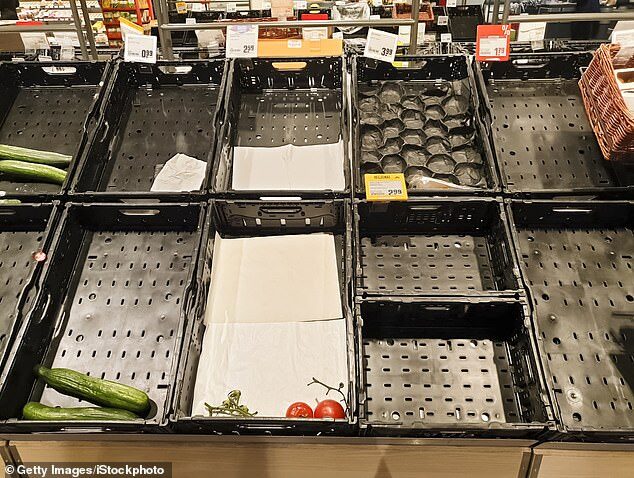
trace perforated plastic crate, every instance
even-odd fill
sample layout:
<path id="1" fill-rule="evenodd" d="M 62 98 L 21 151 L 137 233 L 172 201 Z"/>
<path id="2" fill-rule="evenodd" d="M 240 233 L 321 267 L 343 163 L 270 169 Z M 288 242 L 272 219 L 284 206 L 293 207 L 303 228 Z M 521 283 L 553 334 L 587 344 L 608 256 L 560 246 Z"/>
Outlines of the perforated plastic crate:
<path id="1" fill-rule="evenodd" d="M 563 429 L 569 436 L 613 440 L 631 440 L 634 435 L 634 348 L 632 328 L 634 313 L 634 202 L 616 202 L 512 201 L 510 205 L 512 224 L 521 268 L 534 309 L 537 337 L 549 389 Z"/>
<path id="2" fill-rule="evenodd" d="M 0 144 L 4 144 L 72 155 L 73 159 L 68 169 L 69 173 L 63 186 L 36 182 L 23 182 L 4 177 L 0 178 L 0 190 L 8 197 L 26 197 L 35 200 L 49 199 L 67 189 L 76 163 L 95 126 L 94 114 L 100 102 L 100 94 L 103 85 L 107 80 L 111 64 L 103 62 L 54 62 L 56 64 L 35 62 L 0 62 Z"/>
<path id="3" fill-rule="evenodd" d="M 53 431 L 77 429 L 143 431 L 157 431 L 166 421 L 189 310 L 195 297 L 195 273 L 204 209 L 200 204 L 177 204 L 167 205 L 71 204 L 66 207 L 39 284 L 37 300 L 13 348 L 11 357 L 0 381 L 3 387 L 0 397 L 0 418 L 8 420 L 0 428 L 10 431 Z M 130 422 L 90 422 L 30 421 L 20 420 L 22 407 L 29 401 L 39 401 L 50 406 L 77 406 L 78 400 L 58 393 L 36 380 L 31 371 L 38 362 L 53 367 L 70 368 L 93 376 L 134 386 L 148 393 L 153 405 L 149 416 Z"/>
<path id="4" fill-rule="evenodd" d="M 209 175 L 212 167 L 217 127 L 216 122 L 221 100 L 226 60 L 212 60 L 206 61 L 188 60 L 184 61 L 161 61 L 153 65 L 123 62 L 117 62 L 107 93 L 107 98 L 100 112 L 99 125 L 93 141 L 82 156 L 82 160 L 70 193 L 102 200 L 129 197 L 198 197 L 206 193 L 209 185 Z M 207 169 L 200 189 L 191 192 L 175 193 L 150 191 L 155 178 L 165 163 L 177 153 L 182 153 L 207 163 Z"/>
<path id="5" fill-rule="evenodd" d="M 354 128 L 353 141 L 353 159 L 356 194 L 365 195 L 364 175 L 375 173 L 404 173 L 409 195 L 458 194 L 492 194 L 499 190 L 499 183 L 487 132 L 480 119 L 479 104 L 476 85 L 468 57 L 460 54 L 436 56 L 399 56 L 394 64 L 377 61 L 360 56 L 352 56 L 352 115 Z M 460 185 L 462 189 L 433 189 L 423 181 L 429 177 Z"/>
<path id="6" fill-rule="evenodd" d="M 510 62 L 494 62 L 477 66 L 476 75 L 479 79 L 484 100 L 492 115 L 490 123 L 493 143 L 505 191 L 518 195 L 539 194 L 543 195 L 592 193 L 598 195 L 634 192 L 634 166 L 604 160 L 586 115 L 578 84 L 581 68 L 587 66 L 592 56 L 589 52 L 576 53 L 512 53 Z"/>
<path id="7" fill-rule="evenodd" d="M 328 206 L 318 205 L 319 201 L 304 200 L 299 208 L 305 212 L 304 216 L 288 210 L 288 202 L 271 203 L 264 202 L 261 208 L 255 207 L 252 200 L 241 201 L 225 201 L 230 204 L 228 208 L 221 206 L 211 211 L 206 223 L 198 271 L 199 291 L 196 303 L 195 313 L 190 314 L 191 326 L 185 338 L 185 348 L 182 355 L 176 392 L 174 397 L 172 421 L 177 432 L 188 433 L 221 434 L 316 435 L 351 434 L 356 420 L 357 397 L 356 386 L 355 331 L 353 325 L 351 298 L 352 284 L 352 270 L 350 203 L 345 200 L 335 200 Z M 346 419 L 300 419 L 255 417 L 251 418 L 192 416 L 193 399 L 198 366 L 205 330 L 204 320 L 211 279 L 215 234 L 219 233 L 223 237 L 249 237 L 265 235 L 307 234 L 317 232 L 334 233 L 338 265 L 342 303 L 347 332 L 348 378 L 348 402 L 350 409 Z M 254 206 L 259 213 L 257 221 L 250 213 Z M 224 214 L 230 210 L 230 217 Z M 224 200 L 214 200 L 215 204 Z"/>
<path id="8" fill-rule="evenodd" d="M 449 30 L 452 35 L 452 41 L 461 42 L 472 42 L 476 41 L 476 36 L 477 26 L 485 23 L 481 5 L 462 5 L 446 9 L 449 17 Z"/>
<path id="9" fill-rule="evenodd" d="M 23 319 L 23 309 L 30 306 L 34 284 L 41 270 L 42 262 L 36 253 L 46 251 L 47 245 L 51 238 L 50 231 L 54 224 L 57 208 L 50 204 L 0 205 L 0 275 L 1 279 L 0 284 L 0 371 L 4 364 L 5 356 Z"/>
<path id="10" fill-rule="evenodd" d="M 356 286 L 358 295 L 451 295 L 457 296 L 501 295 L 517 296 L 521 293 L 519 283 L 519 272 L 514 258 L 504 212 L 499 201 L 494 199 L 454 198 L 450 199 L 414 200 L 382 204 L 360 201 L 355 206 L 357 243 Z"/>
<path id="11" fill-rule="evenodd" d="M 360 401 L 359 418 L 361 429 L 369 434 L 415 436 L 497 436 L 534 437 L 554 428 L 542 374 L 537 357 L 527 305 L 514 300 L 448 299 L 403 299 L 385 298 L 359 301 L 356 309 L 359 338 Z"/>
<path id="12" fill-rule="evenodd" d="M 258 59 L 237 59 L 233 64 L 227 80 L 227 93 L 222 135 L 218 147 L 218 157 L 213 177 L 212 191 L 223 197 L 243 198 L 280 197 L 307 199 L 316 198 L 343 198 L 349 196 L 351 185 L 348 152 L 347 86 L 343 79 L 343 58 L 301 58 L 289 60 Z M 343 163 L 344 187 L 341 191 L 327 190 L 275 190 L 249 191 L 233 189 L 234 147 L 277 147 L 285 145 L 306 146 L 333 144 L 343 142 Z"/>

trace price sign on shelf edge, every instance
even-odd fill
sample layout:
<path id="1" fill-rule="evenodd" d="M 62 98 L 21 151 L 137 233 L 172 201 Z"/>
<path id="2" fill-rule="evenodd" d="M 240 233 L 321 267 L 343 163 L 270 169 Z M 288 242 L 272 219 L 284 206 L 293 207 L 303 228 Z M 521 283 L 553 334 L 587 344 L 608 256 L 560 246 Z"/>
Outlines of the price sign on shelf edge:
<path id="1" fill-rule="evenodd" d="M 390 174 L 364 174 L 366 197 L 368 201 L 406 201 L 408 198 L 406 185 L 403 173 L 394 173 Z"/>
<path id="2" fill-rule="evenodd" d="M 391 63 L 395 59 L 398 40 L 398 35 L 371 28 L 370 28 L 368 32 L 366 43 L 364 51 L 364 56 L 370 58 Z"/>
<path id="3" fill-rule="evenodd" d="M 258 56 L 258 35 L 259 29 L 257 25 L 227 25 L 226 52 L 226 58 L 253 58 Z"/>
<path id="4" fill-rule="evenodd" d="M 124 61 L 129 62 L 149 63 L 154 64 L 157 60 L 157 37 L 148 35 L 127 34 L 124 41 Z"/>
<path id="5" fill-rule="evenodd" d="M 457 7 L 457 0 L 447 0 L 446 3 L 446 7 L 450 8 Z"/>
<path id="6" fill-rule="evenodd" d="M 510 34 L 511 30 L 510 25 L 478 25 L 477 29 L 476 48 L 476 61 L 508 61 L 510 53 Z"/>

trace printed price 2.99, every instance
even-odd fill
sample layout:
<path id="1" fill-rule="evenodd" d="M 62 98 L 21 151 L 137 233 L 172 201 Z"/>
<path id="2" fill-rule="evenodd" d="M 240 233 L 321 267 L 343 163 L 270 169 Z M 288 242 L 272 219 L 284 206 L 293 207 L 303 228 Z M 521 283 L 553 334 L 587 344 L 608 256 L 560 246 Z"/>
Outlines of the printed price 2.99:
<path id="1" fill-rule="evenodd" d="M 255 51 L 255 45 L 251 44 L 245 44 L 247 45 L 243 45 L 243 53 L 248 54 L 246 53 L 251 53 Z"/>

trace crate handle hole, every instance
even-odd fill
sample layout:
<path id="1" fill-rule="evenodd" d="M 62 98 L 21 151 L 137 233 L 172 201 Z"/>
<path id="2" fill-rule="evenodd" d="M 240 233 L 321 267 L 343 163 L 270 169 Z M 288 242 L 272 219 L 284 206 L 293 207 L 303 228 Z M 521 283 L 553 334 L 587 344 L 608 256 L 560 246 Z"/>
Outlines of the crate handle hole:
<path id="1" fill-rule="evenodd" d="M 307 62 L 273 62 L 272 65 L 275 69 L 283 71 L 300 71 L 307 67 Z"/>
<path id="2" fill-rule="evenodd" d="M 76 68 L 71 66 L 64 67 L 56 66 L 51 67 L 42 67 L 42 70 L 49 75 L 71 75 L 76 73 Z"/>
<path id="3" fill-rule="evenodd" d="M 140 209 L 136 210 L 130 209 L 122 209 L 118 211 L 123 215 L 130 216 L 153 216 L 157 215 L 161 212 L 160 211 L 156 209 Z"/>
<path id="4" fill-rule="evenodd" d="M 187 65 L 177 66 L 171 65 L 169 66 L 159 66 L 159 69 L 162 73 L 167 74 L 187 74 L 191 72 L 192 70 L 192 66 Z"/>

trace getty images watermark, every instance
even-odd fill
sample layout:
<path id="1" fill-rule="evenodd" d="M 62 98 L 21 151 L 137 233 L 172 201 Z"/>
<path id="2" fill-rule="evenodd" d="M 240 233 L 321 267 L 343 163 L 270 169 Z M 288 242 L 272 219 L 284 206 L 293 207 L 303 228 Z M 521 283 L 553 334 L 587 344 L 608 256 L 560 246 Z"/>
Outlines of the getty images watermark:
<path id="1" fill-rule="evenodd" d="M 31 478 L 61 478 L 106 477 L 126 478 L 131 477 L 149 477 L 172 478 L 172 464 L 165 462 L 137 462 L 87 463 L 37 462 L 39 463 L 24 463 L 5 466 L 5 472 L 8 478 L 26 477 Z"/>

